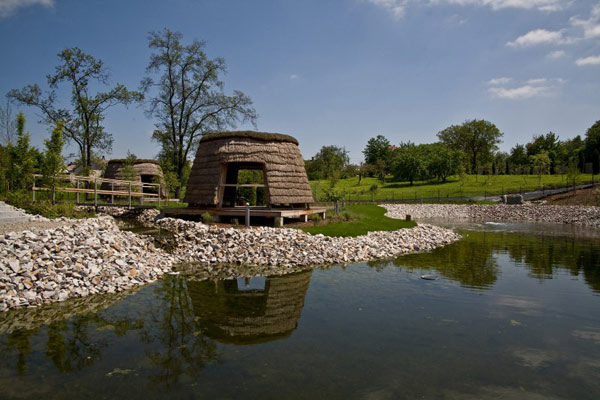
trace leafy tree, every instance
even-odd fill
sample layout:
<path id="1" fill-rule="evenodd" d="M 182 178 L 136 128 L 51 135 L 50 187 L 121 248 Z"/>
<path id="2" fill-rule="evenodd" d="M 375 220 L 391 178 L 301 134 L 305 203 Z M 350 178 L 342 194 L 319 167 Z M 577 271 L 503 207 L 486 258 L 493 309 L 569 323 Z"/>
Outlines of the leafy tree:
<path id="1" fill-rule="evenodd" d="M 18 113 L 16 123 L 17 140 L 16 145 L 12 147 L 10 174 L 11 189 L 16 190 L 29 188 L 32 184 L 33 180 L 33 175 L 35 171 L 35 154 L 30 146 L 30 134 L 25 132 L 25 125 L 26 121 L 23 113 Z"/>
<path id="2" fill-rule="evenodd" d="M 541 152 L 530 157 L 532 169 L 535 174 L 538 175 L 538 185 L 542 184 L 541 183 L 542 175 L 548 174 L 550 170 L 551 163 L 551 159 L 546 151 L 541 151 Z"/>
<path id="3" fill-rule="evenodd" d="M 343 171 L 349 163 L 349 157 L 348 153 L 343 147 L 333 146 L 323 146 L 317 154 L 312 159 L 310 163 L 310 169 L 313 175 L 317 177 L 317 179 L 325 179 L 334 180 L 340 178 Z"/>
<path id="4" fill-rule="evenodd" d="M 428 174 L 438 179 L 443 182 L 446 182 L 449 176 L 457 174 L 461 171 L 462 165 L 463 154 L 459 151 L 451 149 L 442 143 L 433 143 L 435 144 L 423 145 L 427 152 L 426 157 L 426 166 Z"/>
<path id="5" fill-rule="evenodd" d="M 394 177 L 397 180 L 406 180 L 410 182 L 410 186 L 412 186 L 415 179 L 420 179 L 427 173 L 427 165 L 422 146 L 417 146 L 411 142 L 406 143 L 401 143 L 399 147 L 395 150 L 393 169 Z"/>
<path id="6" fill-rule="evenodd" d="M 388 162 L 390 157 L 391 149 L 389 140 L 382 135 L 378 135 L 377 137 L 369 139 L 363 153 L 365 157 L 365 162 L 368 164 L 375 165 L 378 160 L 383 160 L 384 162 Z"/>
<path id="7" fill-rule="evenodd" d="M 13 90 L 9 92 L 9 96 L 24 104 L 38 108 L 44 115 L 46 123 L 53 125 L 63 122 L 63 132 L 66 140 L 74 142 L 79 148 L 82 164 L 90 168 L 93 152 L 109 152 L 112 147 L 112 135 L 104 130 L 102 124 L 107 110 L 118 104 L 127 105 L 143 99 L 142 93 L 127 90 L 125 86 L 118 84 L 107 92 L 91 93 L 96 84 L 106 85 L 109 79 L 109 75 L 102 61 L 97 59 L 78 48 L 66 48 L 58 54 L 60 62 L 56 67 L 54 75 L 47 75 L 47 82 L 50 90 L 42 94 L 42 89 L 36 84 L 27 86 L 19 90 Z M 71 89 L 71 109 L 57 107 L 56 100 L 56 91 L 61 83 L 67 83 Z"/>
<path id="8" fill-rule="evenodd" d="M 45 140 L 46 151 L 45 152 L 42 168 L 42 172 L 44 176 L 45 183 L 51 187 L 53 194 L 60 181 L 57 176 L 63 171 L 63 158 L 62 153 L 64 144 L 63 129 L 63 125 L 60 121 L 52 131 L 50 138 Z M 52 202 L 56 201 L 53 196 Z"/>
<path id="9" fill-rule="evenodd" d="M 120 177 L 124 180 L 131 181 L 137 181 L 138 175 L 135 169 L 135 164 L 137 160 L 137 156 L 133 153 L 128 150 L 127 155 L 124 161 L 124 165 L 121 171 Z M 132 191 L 137 191 L 139 187 L 135 186 L 132 186 Z"/>
<path id="10" fill-rule="evenodd" d="M 252 100 L 242 92 L 236 91 L 230 96 L 224 94 L 223 84 L 218 75 L 225 73 L 225 61 L 221 58 L 209 59 L 204 52 L 205 42 L 195 40 L 187 46 L 182 43 L 183 34 L 166 29 L 159 32 L 151 32 L 148 37 L 150 48 L 156 52 L 151 55 L 146 71 L 148 75 L 141 82 L 142 89 L 150 96 L 147 114 L 157 120 L 153 137 L 162 147 L 164 154 L 170 158 L 180 184 L 176 191 L 177 197 L 185 183 L 184 179 L 188 156 L 195 151 L 202 135 L 206 133 L 224 129 L 248 121 L 255 125 L 257 115 L 252 105 Z M 155 79 L 149 75 L 159 75 Z"/>
<path id="11" fill-rule="evenodd" d="M 509 174 L 509 165 L 508 161 L 509 157 L 509 154 L 505 152 L 496 152 L 494 156 L 492 163 L 492 174 L 496 175 Z"/>
<path id="12" fill-rule="evenodd" d="M 550 159 L 550 174 L 554 174 L 556 171 L 558 152 L 560 143 L 556 134 L 552 132 L 550 132 L 545 135 L 534 136 L 532 141 L 526 145 L 527 153 L 528 156 L 532 156 L 538 154 L 545 151 Z"/>
<path id="13" fill-rule="evenodd" d="M 379 180 L 383 183 L 385 182 L 385 177 L 389 169 L 388 164 L 385 160 L 381 159 L 378 159 L 373 166 L 373 170 Z"/>
<path id="14" fill-rule="evenodd" d="M 600 173 L 600 120 L 598 120 L 587 130 L 585 140 L 585 148 L 586 158 L 588 162 L 592 162 L 593 168 L 593 173 L 596 174 Z"/>
<path id="15" fill-rule="evenodd" d="M 560 166 L 559 173 L 564 173 L 573 156 L 578 160 L 577 162 L 580 169 L 583 169 L 585 161 L 585 144 L 580 135 L 578 135 L 570 140 L 561 141 L 558 143 L 556 163 L 557 167 Z"/>
<path id="16" fill-rule="evenodd" d="M 503 135 L 493 123 L 483 120 L 467 120 L 461 125 L 453 125 L 439 132 L 437 135 L 441 142 L 445 144 L 452 149 L 462 151 L 465 155 L 468 162 L 471 173 L 478 174 L 479 168 L 486 160 L 490 161 L 494 151 L 496 151 Z"/>
<path id="17" fill-rule="evenodd" d="M 511 149 L 508 161 L 510 165 L 511 173 L 516 174 L 526 174 L 529 169 L 529 160 L 524 145 L 517 144 Z"/>

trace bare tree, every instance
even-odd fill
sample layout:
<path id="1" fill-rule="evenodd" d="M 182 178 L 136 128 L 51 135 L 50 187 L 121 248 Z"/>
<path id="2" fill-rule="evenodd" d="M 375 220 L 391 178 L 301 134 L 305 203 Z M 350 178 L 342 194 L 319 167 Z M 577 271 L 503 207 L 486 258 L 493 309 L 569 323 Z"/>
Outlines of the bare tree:
<path id="1" fill-rule="evenodd" d="M 12 103 L 10 98 L 7 94 L 6 98 L 6 102 L 4 105 L 0 105 L 0 138 L 4 144 L 13 144 L 15 139 L 16 131 L 16 120 L 14 116 L 13 117 Z"/>

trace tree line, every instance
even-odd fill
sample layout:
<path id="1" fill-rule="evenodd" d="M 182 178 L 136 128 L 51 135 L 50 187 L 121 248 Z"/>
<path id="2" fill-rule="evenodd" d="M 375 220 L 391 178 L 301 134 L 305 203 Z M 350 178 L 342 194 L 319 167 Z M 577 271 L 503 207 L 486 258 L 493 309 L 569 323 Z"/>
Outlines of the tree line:
<path id="1" fill-rule="evenodd" d="M 178 197 L 186 182 L 190 167 L 189 159 L 195 152 L 201 137 L 206 133 L 233 128 L 239 123 L 249 122 L 255 125 L 257 115 L 251 99 L 239 90 L 226 95 L 221 77 L 226 71 L 226 64 L 222 58 L 209 58 L 204 51 L 205 43 L 198 40 L 185 44 L 181 33 L 165 29 L 148 33 L 148 45 L 152 53 L 138 90 L 131 90 L 119 83 L 110 87 L 110 73 L 102 61 L 76 47 L 64 49 L 57 55 L 59 62 L 52 74 L 47 75 L 45 89 L 36 83 L 8 92 L 6 106 L 0 107 L 0 125 L 4 138 L 4 144 L 0 149 L 3 165 L 9 162 L 5 155 L 19 136 L 10 106 L 14 103 L 33 107 L 41 113 L 44 122 L 51 128 L 60 128 L 64 140 L 78 149 L 78 163 L 84 167 L 84 171 L 90 172 L 93 160 L 101 155 L 112 152 L 113 135 L 105 129 L 104 123 L 108 110 L 116 106 L 143 105 L 147 116 L 155 121 L 155 128 L 152 137 L 160 146 L 158 157 L 168 182 L 172 182 Z M 28 181 L 15 184 L 14 176 L 7 181 L 10 188 L 16 189 L 28 186 Z M 70 99 L 59 99 L 60 87 L 70 88 Z M 40 171 L 40 166 L 34 162 L 32 169 Z M 3 174 L 12 176 L 3 166 Z M 99 87 L 107 90 L 94 90 Z"/>
<path id="2" fill-rule="evenodd" d="M 363 176 L 378 177 L 383 183 L 390 175 L 394 181 L 408 181 L 412 186 L 415 180 L 430 180 L 435 179 L 445 183 L 450 176 L 466 174 L 481 175 L 507 175 L 512 174 L 523 175 L 534 174 L 540 176 L 546 174 L 578 174 L 582 172 L 597 174 L 600 172 L 600 120 L 593 124 L 587 131 L 584 138 L 579 135 L 571 139 L 561 140 L 553 131 L 543 135 L 534 135 L 531 141 L 525 144 L 516 144 L 508 153 L 497 150 L 504 134 L 493 123 L 483 120 L 468 120 L 461 124 L 449 126 L 437 133 L 438 142 L 426 144 L 416 144 L 409 141 L 393 145 L 383 134 L 369 139 L 363 151 L 364 159 L 359 165 L 350 163 L 348 153 L 342 146 L 323 146 L 315 156 L 305 162 L 309 180 L 329 180 L 332 187 L 338 179 L 358 176 L 359 184 Z"/>

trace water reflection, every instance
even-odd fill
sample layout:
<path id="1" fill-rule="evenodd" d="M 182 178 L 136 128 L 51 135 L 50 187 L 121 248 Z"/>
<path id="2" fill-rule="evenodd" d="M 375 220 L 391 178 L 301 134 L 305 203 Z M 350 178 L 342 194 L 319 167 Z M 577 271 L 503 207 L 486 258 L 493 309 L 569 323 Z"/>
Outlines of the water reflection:
<path id="1" fill-rule="evenodd" d="M 194 313 L 203 328 L 206 335 L 222 343 L 239 344 L 249 344 L 270 341 L 289 336 L 297 326 L 302 310 L 312 271 L 307 271 L 296 274 L 249 280 L 238 279 L 215 282 L 188 282 L 188 289 L 193 305 Z"/>
<path id="2" fill-rule="evenodd" d="M 484 289 L 491 287 L 497 281 L 499 273 L 497 257 L 506 253 L 514 263 L 527 269 L 532 277 L 542 280 L 551 278 L 560 270 L 568 271 L 572 276 L 583 275 L 585 281 L 595 293 L 600 291 L 600 243 L 592 239 L 579 239 L 571 237 L 564 237 L 496 232 L 467 231 L 462 233 L 466 236 L 461 241 L 430 253 L 402 256 L 393 261 L 394 265 L 411 269 L 433 269 L 443 277 L 457 281 L 466 287 Z M 380 264 L 375 268 L 381 268 Z"/>

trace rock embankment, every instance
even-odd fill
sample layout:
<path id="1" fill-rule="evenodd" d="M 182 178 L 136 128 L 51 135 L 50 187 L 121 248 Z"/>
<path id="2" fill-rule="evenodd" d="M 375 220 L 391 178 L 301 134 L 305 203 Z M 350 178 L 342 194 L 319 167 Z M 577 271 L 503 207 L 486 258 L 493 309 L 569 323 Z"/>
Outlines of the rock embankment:
<path id="1" fill-rule="evenodd" d="M 262 227 L 247 229 L 226 228 L 169 218 L 157 221 L 157 225 L 174 232 L 172 252 L 168 253 L 154 246 L 153 238 L 119 230 L 114 219 L 108 215 L 96 218 L 80 220 L 65 220 L 65 225 L 51 229 L 33 229 L 0 235 L 0 311 L 22 307 L 31 307 L 95 294 L 120 292 L 157 279 L 180 263 L 189 262 L 196 277 L 218 279 L 243 276 L 247 277 L 289 273 L 314 266 L 365 261 L 416 252 L 427 251 L 457 241 L 461 237 L 450 230 L 430 225 L 420 225 L 414 228 L 388 232 L 372 232 L 367 235 L 351 238 L 337 238 L 307 234 L 300 230 Z"/>
<path id="2" fill-rule="evenodd" d="M 390 257 L 414 252 L 429 251 L 437 247 L 443 246 L 458 240 L 460 236 L 450 230 L 430 225 L 420 225 L 414 228 L 387 232 L 371 232 L 365 236 L 341 238 L 311 235 L 296 229 L 261 227 L 250 229 L 223 228 L 215 226 L 169 218 L 158 220 L 158 225 L 174 232 L 177 245 L 173 252 L 186 261 L 205 264 L 207 273 L 222 276 L 222 270 L 213 266 L 217 264 L 242 264 L 252 266 L 259 266 L 262 274 L 279 274 L 292 272 L 300 266 L 307 266 L 356 262 Z"/>
<path id="3" fill-rule="evenodd" d="M 100 217 L 95 219 L 73 220 L 61 227 L 46 230 L 34 229 L 10 233 L 0 236 L 0 311 L 20 307 L 33 306 L 100 293 L 112 293 L 128 289 L 140 284 L 153 281 L 171 269 L 179 259 L 155 247 L 151 238 L 136 235 L 132 233 L 120 231 L 112 217 Z"/>
<path id="4" fill-rule="evenodd" d="M 556 223 L 600 227 L 600 207 L 564 206 L 557 206 L 538 204 L 510 205 L 477 205 L 433 204 L 386 204 L 387 216 L 394 218 L 403 218 L 408 215 L 415 219 L 458 219 L 463 220 L 468 219 L 490 221 L 523 221 Z"/>

